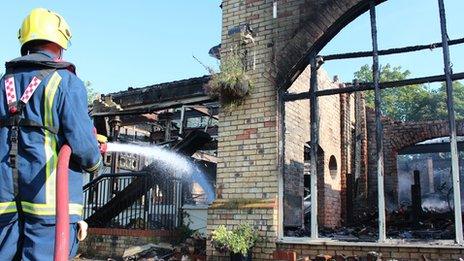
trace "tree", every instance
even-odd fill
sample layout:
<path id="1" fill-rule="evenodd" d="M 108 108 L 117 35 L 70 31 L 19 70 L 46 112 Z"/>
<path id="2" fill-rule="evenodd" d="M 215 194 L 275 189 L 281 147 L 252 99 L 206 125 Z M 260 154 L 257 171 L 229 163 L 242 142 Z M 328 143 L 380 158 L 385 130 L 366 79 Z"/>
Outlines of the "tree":
<path id="1" fill-rule="evenodd" d="M 382 110 L 383 114 L 395 120 L 408 121 L 416 121 L 443 120 L 447 119 L 446 96 L 446 89 L 444 84 L 439 88 L 434 89 L 426 86 L 417 84 L 403 87 L 383 89 L 381 92 L 382 102 Z M 410 70 L 404 70 L 399 66 L 393 67 L 388 64 L 380 68 L 380 82 L 404 80 L 411 75 Z M 456 117 L 460 119 L 464 118 L 464 85 L 459 82 L 453 82 L 454 92 L 454 97 Z M 361 82 L 372 82 L 373 80 L 371 68 L 367 65 L 363 65 L 353 76 Z M 374 91 L 366 91 L 366 100 L 367 106 L 374 108 Z"/>
<path id="2" fill-rule="evenodd" d="M 464 118 L 464 84 L 456 80 L 453 84 L 453 95 L 454 107 L 456 118 L 460 120 Z M 434 91 L 433 103 L 436 104 L 436 114 L 441 116 L 440 118 L 448 117 L 447 110 L 446 97 L 447 99 L 446 92 L 446 84 L 442 83 L 440 88 Z"/>
<path id="3" fill-rule="evenodd" d="M 85 81 L 84 84 L 87 90 L 87 100 L 89 105 L 91 105 L 96 98 L 97 98 L 98 94 L 94 89 L 93 90 L 92 83 L 89 81 Z"/>

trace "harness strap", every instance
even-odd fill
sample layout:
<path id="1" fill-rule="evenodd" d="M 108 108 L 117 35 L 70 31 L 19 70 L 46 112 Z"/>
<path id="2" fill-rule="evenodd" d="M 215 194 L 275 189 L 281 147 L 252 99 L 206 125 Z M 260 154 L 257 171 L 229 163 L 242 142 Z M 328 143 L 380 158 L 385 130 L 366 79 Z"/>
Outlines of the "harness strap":
<path id="1" fill-rule="evenodd" d="M 19 127 L 27 127 L 40 128 L 51 132 L 57 134 L 58 130 L 56 128 L 49 126 L 45 126 L 32 120 L 22 118 L 23 114 L 23 109 L 30 99 L 44 78 L 55 71 L 55 69 L 43 69 L 38 71 L 37 75 L 33 77 L 31 81 L 26 88 L 19 101 L 17 101 L 15 83 L 13 74 L 10 74 L 5 77 L 5 92 L 10 115 L 10 117 L 4 120 L 0 120 L 0 127 L 10 127 L 10 135 L 9 139 L 11 146 L 9 154 L 9 164 L 12 169 L 13 179 L 14 198 L 19 216 L 22 217 L 23 213 L 19 191 L 19 175 L 18 171 L 19 167 L 18 153 L 19 149 Z"/>
<path id="2" fill-rule="evenodd" d="M 49 131 L 50 132 L 54 134 L 58 134 L 58 129 L 54 127 L 50 126 L 44 126 L 41 124 L 35 121 L 28 119 L 20 118 L 15 116 L 5 119 L 0 119 L 0 127 L 11 127 L 15 126 L 24 127 L 38 128 Z"/>
<path id="3" fill-rule="evenodd" d="M 16 93 L 14 77 L 11 75 L 9 75 L 5 77 L 5 92 L 7 100 L 7 103 L 9 107 L 16 102 Z"/>

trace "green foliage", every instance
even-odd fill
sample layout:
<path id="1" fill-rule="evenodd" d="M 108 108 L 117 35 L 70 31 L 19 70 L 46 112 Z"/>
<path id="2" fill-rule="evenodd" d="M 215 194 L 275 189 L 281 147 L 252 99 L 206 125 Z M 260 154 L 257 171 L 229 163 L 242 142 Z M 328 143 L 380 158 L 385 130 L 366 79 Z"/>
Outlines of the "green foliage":
<path id="1" fill-rule="evenodd" d="M 229 251 L 236 254 L 240 253 L 245 256 L 251 248 L 257 243 L 259 237 L 257 232 L 250 224 L 244 223 L 230 230 L 223 225 L 219 226 L 217 229 L 212 232 L 212 244 L 217 250 L 221 252 L 225 252 Z"/>
<path id="2" fill-rule="evenodd" d="M 84 84 L 87 90 L 87 101 L 90 106 L 96 98 L 97 98 L 98 94 L 94 89 L 93 90 L 92 83 L 89 81 L 85 81 Z"/>
<path id="3" fill-rule="evenodd" d="M 383 114 L 395 120 L 406 121 L 417 121 L 440 120 L 447 119 L 446 98 L 446 89 L 444 83 L 440 88 L 436 89 L 429 88 L 425 85 L 412 85 L 403 87 L 383 89 L 381 92 L 382 102 L 381 106 Z M 404 70 L 399 66 L 393 67 L 388 64 L 380 68 L 380 82 L 395 81 L 403 80 L 411 76 L 410 70 Z M 464 85 L 459 82 L 453 82 L 454 92 L 454 96 L 456 119 L 464 119 Z M 371 69 L 368 65 L 364 65 L 353 75 L 361 82 L 372 82 L 373 78 Z M 366 91 L 366 100 L 367 106 L 374 108 L 374 91 Z"/>
<path id="4" fill-rule="evenodd" d="M 220 72 L 216 73 L 211 67 L 206 67 L 211 74 L 211 79 L 205 87 L 208 94 L 214 98 L 218 98 L 221 104 L 225 107 L 231 107 L 238 106 L 243 103 L 248 96 L 253 87 L 250 77 L 247 74 L 243 56 L 239 51 L 233 50 L 222 58 L 222 61 L 220 67 Z"/>

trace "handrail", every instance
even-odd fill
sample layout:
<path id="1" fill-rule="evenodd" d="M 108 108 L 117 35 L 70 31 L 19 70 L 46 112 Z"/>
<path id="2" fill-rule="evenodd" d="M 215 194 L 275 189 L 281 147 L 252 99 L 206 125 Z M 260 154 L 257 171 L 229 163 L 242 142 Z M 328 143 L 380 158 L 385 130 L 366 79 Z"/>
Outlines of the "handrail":
<path id="1" fill-rule="evenodd" d="M 120 177 L 137 177 L 146 176 L 150 174 L 147 172 L 128 172 L 126 173 L 111 173 L 99 175 L 99 176 L 83 186 L 83 190 L 85 190 L 96 183 L 100 181 L 101 179 L 109 177 L 109 178 Z"/>

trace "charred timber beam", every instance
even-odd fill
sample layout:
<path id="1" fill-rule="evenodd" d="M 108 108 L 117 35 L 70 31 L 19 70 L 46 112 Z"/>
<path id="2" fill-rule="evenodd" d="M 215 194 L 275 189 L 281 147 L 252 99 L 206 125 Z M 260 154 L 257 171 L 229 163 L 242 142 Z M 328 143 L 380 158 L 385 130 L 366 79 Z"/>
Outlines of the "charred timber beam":
<path id="1" fill-rule="evenodd" d="M 373 67 L 372 72 L 374 83 L 373 85 L 375 94 L 375 124 L 376 130 L 375 134 L 376 145 L 377 175 L 378 219 L 379 230 L 378 232 L 379 236 L 378 241 L 383 243 L 386 239 L 386 223 L 384 189 L 384 164 L 383 141 L 383 128 L 381 120 L 382 114 L 381 104 L 382 102 L 380 91 L 380 76 L 378 56 L 377 30 L 375 1 L 371 0 L 370 5 L 371 36 L 372 38 L 372 49 Z"/>
<path id="2" fill-rule="evenodd" d="M 318 237 L 318 203 L 317 199 L 318 193 L 318 185 L 317 178 L 318 180 L 317 165 L 318 160 L 317 158 L 319 143 L 319 110 L 318 99 L 316 95 L 318 88 L 318 70 L 317 61 L 315 57 L 311 57 L 309 62 L 311 67 L 310 83 L 310 87 L 309 91 L 310 95 L 310 158 L 311 162 L 310 169 L 311 179 L 310 183 L 311 201 L 311 239 L 315 241 Z"/>
<path id="3" fill-rule="evenodd" d="M 144 114 L 140 115 L 130 115 L 122 116 L 121 119 L 121 126 L 129 126 L 144 123 L 151 122 L 155 122 L 158 120 L 158 116 L 155 114 Z"/>
<path id="4" fill-rule="evenodd" d="M 206 93 L 203 87 L 209 80 L 211 76 L 205 76 L 201 77 L 172 82 L 153 85 L 142 88 L 133 89 L 129 87 L 129 90 L 110 94 L 114 102 L 118 103 L 122 107 L 133 107 L 143 105 L 152 105 L 157 103 L 180 99 L 190 98 L 196 96 L 204 96 Z"/>
<path id="5" fill-rule="evenodd" d="M 433 76 L 423 77 L 403 80 L 397 81 L 383 82 L 379 83 L 380 89 L 394 88 L 398 87 L 402 87 L 416 84 L 420 84 L 436 82 L 442 82 L 446 81 L 446 75 L 437 75 Z M 359 83 L 357 86 L 350 83 L 345 84 L 348 87 L 333 89 L 328 89 L 317 91 L 316 94 L 318 96 L 323 96 L 339 94 L 346 93 L 350 93 L 360 91 L 374 90 L 374 84 L 369 82 L 365 83 Z M 284 99 L 286 102 L 299 100 L 306 99 L 310 99 L 310 92 L 303 92 L 301 93 L 289 93 L 285 95 Z M 451 75 L 452 81 L 464 79 L 464 72 Z"/>
<path id="6" fill-rule="evenodd" d="M 164 131 L 156 131 L 152 133 L 152 138 L 156 140 L 160 140 L 164 139 L 165 133 Z M 216 126 L 212 126 L 207 129 L 206 132 L 207 133 L 212 136 L 217 136 L 218 134 L 218 127 Z M 204 127 L 200 127 L 198 128 L 188 128 L 184 129 L 184 133 L 188 133 L 194 131 L 204 131 L 205 128 Z M 179 130 L 171 130 L 171 136 L 174 137 L 179 136 Z"/>
<path id="7" fill-rule="evenodd" d="M 444 2 L 443 0 L 438 0 L 439 13 L 440 19 L 441 34 L 443 46 L 442 50 L 443 54 L 444 70 L 446 78 L 447 107 L 449 119 L 450 140 L 451 160 L 451 169 L 453 180 L 454 212 L 455 210 L 455 229 L 456 243 L 460 244 L 464 243 L 461 203 L 460 178 L 459 169 L 459 163 L 457 143 L 456 123 L 454 105 L 453 96 L 452 77 L 451 62 L 449 48 L 445 9 Z"/>
<path id="8" fill-rule="evenodd" d="M 159 84 L 136 89 L 130 88 L 126 91 L 117 92 L 108 94 L 107 96 L 111 97 L 114 102 L 121 106 L 124 110 L 120 112 L 92 112 L 93 117 L 94 116 L 126 115 L 131 114 L 150 113 L 154 111 L 169 108 L 179 107 L 183 105 L 188 105 L 214 101 L 206 93 L 203 86 L 210 80 L 210 75 L 201 77 L 167 83 Z"/>
<path id="9" fill-rule="evenodd" d="M 156 111 L 172 108 L 176 108 L 180 107 L 184 105 L 199 104 L 214 101 L 210 97 L 205 94 L 200 96 L 186 98 L 178 99 L 173 98 L 173 100 L 162 102 L 156 104 L 143 106 L 139 106 L 135 108 L 133 107 L 121 111 L 105 112 L 95 112 L 90 115 L 93 117 L 101 117 L 121 115 L 126 115 L 143 114 L 152 113 Z"/>
<path id="10" fill-rule="evenodd" d="M 212 116 L 203 110 L 191 109 L 193 110 L 187 110 L 184 112 L 184 116 L 186 119 L 190 118 L 194 118 L 204 116 L 209 117 L 211 116 L 212 118 L 217 120 L 218 118 L 217 116 L 219 112 L 219 108 L 213 108 L 210 110 L 213 114 Z M 180 120 L 181 118 L 181 113 L 180 111 L 176 111 L 171 114 L 171 120 Z"/>
<path id="11" fill-rule="evenodd" d="M 421 181 L 420 173 L 418 170 L 414 170 L 413 175 L 414 180 L 414 184 L 411 185 L 411 189 L 412 209 L 412 219 L 411 221 L 413 222 L 414 226 L 419 227 L 420 221 L 422 214 L 422 205 L 421 190 L 421 186 L 420 179 Z"/>
<path id="12" fill-rule="evenodd" d="M 443 43 L 441 42 L 434 43 L 421 45 L 411 46 L 381 50 L 377 51 L 379 56 L 404 53 L 413 52 L 429 49 L 430 50 L 443 47 Z M 355 52 L 336 54 L 329 55 L 323 56 L 324 61 L 334 60 L 347 59 L 370 57 L 372 56 L 372 51 L 361 51 L 359 52 Z M 461 38 L 448 41 L 448 46 L 463 44 L 464 42 L 464 38 Z"/>

